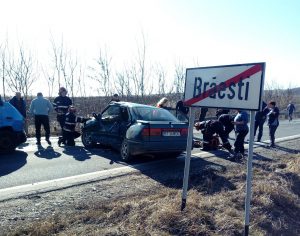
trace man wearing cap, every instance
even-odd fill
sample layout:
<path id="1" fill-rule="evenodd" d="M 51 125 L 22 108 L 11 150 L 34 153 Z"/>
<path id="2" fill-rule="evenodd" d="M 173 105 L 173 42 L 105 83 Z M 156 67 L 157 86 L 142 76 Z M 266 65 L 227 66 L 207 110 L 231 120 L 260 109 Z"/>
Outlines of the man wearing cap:
<path id="1" fill-rule="evenodd" d="M 57 121 L 59 122 L 61 129 L 62 131 L 63 129 L 63 128 L 65 120 L 65 116 L 68 111 L 68 109 L 72 104 L 72 100 L 67 96 L 67 92 L 66 88 L 62 87 L 60 87 L 59 92 L 59 96 L 55 98 L 53 104 L 54 108 L 57 113 Z"/>
<path id="2" fill-rule="evenodd" d="M 41 145 L 41 125 L 43 125 L 45 132 L 45 138 L 48 144 L 51 145 L 51 143 L 49 139 L 50 137 L 49 113 L 53 110 L 53 107 L 49 100 L 43 97 L 43 95 L 41 92 L 37 93 L 37 98 L 33 99 L 30 106 L 29 113 L 33 115 L 34 115 L 36 133 L 37 145 Z"/>

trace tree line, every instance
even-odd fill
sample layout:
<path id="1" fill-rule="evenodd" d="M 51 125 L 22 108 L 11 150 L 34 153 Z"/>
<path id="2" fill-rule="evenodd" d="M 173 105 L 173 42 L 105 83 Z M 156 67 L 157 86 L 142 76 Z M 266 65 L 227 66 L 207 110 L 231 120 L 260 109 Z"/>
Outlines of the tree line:
<path id="1" fill-rule="evenodd" d="M 113 65 L 113 60 L 106 48 L 99 50 L 98 56 L 92 60 L 91 65 L 86 65 L 80 61 L 79 56 L 75 54 L 72 50 L 68 48 L 63 39 L 56 41 L 51 36 L 49 43 L 51 49 L 48 60 L 42 62 L 27 48 L 23 44 L 19 44 L 18 48 L 10 48 L 8 41 L 0 43 L 0 66 L 2 94 L 4 97 L 17 91 L 21 92 L 25 99 L 32 95 L 32 91 L 34 83 L 47 84 L 47 93 L 45 96 L 52 97 L 56 95 L 59 87 L 63 86 L 67 88 L 70 97 L 102 96 L 107 97 L 117 92 L 122 97 L 142 97 L 152 94 L 164 95 L 174 93 L 182 93 L 184 89 L 185 67 L 181 62 L 174 63 L 174 74 L 168 74 L 163 65 L 159 63 L 152 63 L 148 55 L 148 50 L 145 37 L 142 35 L 141 43 L 137 44 L 136 51 L 133 55 L 133 59 L 130 63 L 126 62 L 124 68 L 120 70 L 115 69 Z"/>

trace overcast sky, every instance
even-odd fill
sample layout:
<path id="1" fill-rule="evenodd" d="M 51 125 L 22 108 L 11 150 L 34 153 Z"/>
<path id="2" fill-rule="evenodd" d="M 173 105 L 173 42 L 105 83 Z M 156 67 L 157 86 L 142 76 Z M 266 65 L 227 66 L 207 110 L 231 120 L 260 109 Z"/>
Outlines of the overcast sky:
<path id="1" fill-rule="evenodd" d="M 75 52 L 85 62 L 97 57 L 100 48 L 106 48 L 116 65 L 121 65 L 131 60 L 143 32 L 145 36 L 148 55 L 152 62 L 157 62 L 167 68 L 179 61 L 188 68 L 199 66 L 208 66 L 262 62 L 266 62 L 266 83 L 274 82 L 285 88 L 300 86 L 299 70 L 300 66 L 300 1 L 296 0 L 283 1 L 279 0 L 209 0 L 108 0 L 0 0 L 1 11 L 0 18 L 0 43 L 8 39 L 10 45 L 21 43 L 27 47 L 42 60 L 48 56 L 51 48 L 50 40 L 51 36 L 58 41 L 63 38 L 68 48 Z"/>

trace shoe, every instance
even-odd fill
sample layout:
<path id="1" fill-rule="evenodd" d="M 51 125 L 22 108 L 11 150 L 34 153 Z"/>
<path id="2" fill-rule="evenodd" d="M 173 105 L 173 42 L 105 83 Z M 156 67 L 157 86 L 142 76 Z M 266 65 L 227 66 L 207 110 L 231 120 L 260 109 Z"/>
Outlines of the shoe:
<path id="1" fill-rule="evenodd" d="M 47 144 L 51 146 L 52 143 L 51 142 L 49 139 L 46 139 L 46 142 L 49 143 Z"/>
<path id="2" fill-rule="evenodd" d="M 261 140 L 259 139 L 257 139 L 256 142 L 261 142 Z"/>
<path id="3" fill-rule="evenodd" d="M 58 143 L 59 148 L 63 142 L 62 138 L 60 137 L 59 136 Z"/>
<path id="4" fill-rule="evenodd" d="M 274 148 L 275 146 L 275 144 L 271 144 L 267 146 L 270 148 Z"/>

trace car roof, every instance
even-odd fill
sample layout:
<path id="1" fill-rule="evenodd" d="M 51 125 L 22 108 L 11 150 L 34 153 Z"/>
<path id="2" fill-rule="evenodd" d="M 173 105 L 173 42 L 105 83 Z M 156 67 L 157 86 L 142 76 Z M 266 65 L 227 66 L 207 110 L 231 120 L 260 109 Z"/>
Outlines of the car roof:
<path id="1" fill-rule="evenodd" d="M 112 104 L 116 104 L 122 106 L 131 107 L 129 108 L 139 107 L 143 107 L 156 108 L 156 107 L 149 105 L 142 104 L 129 102 L 111 102 Z"/>

